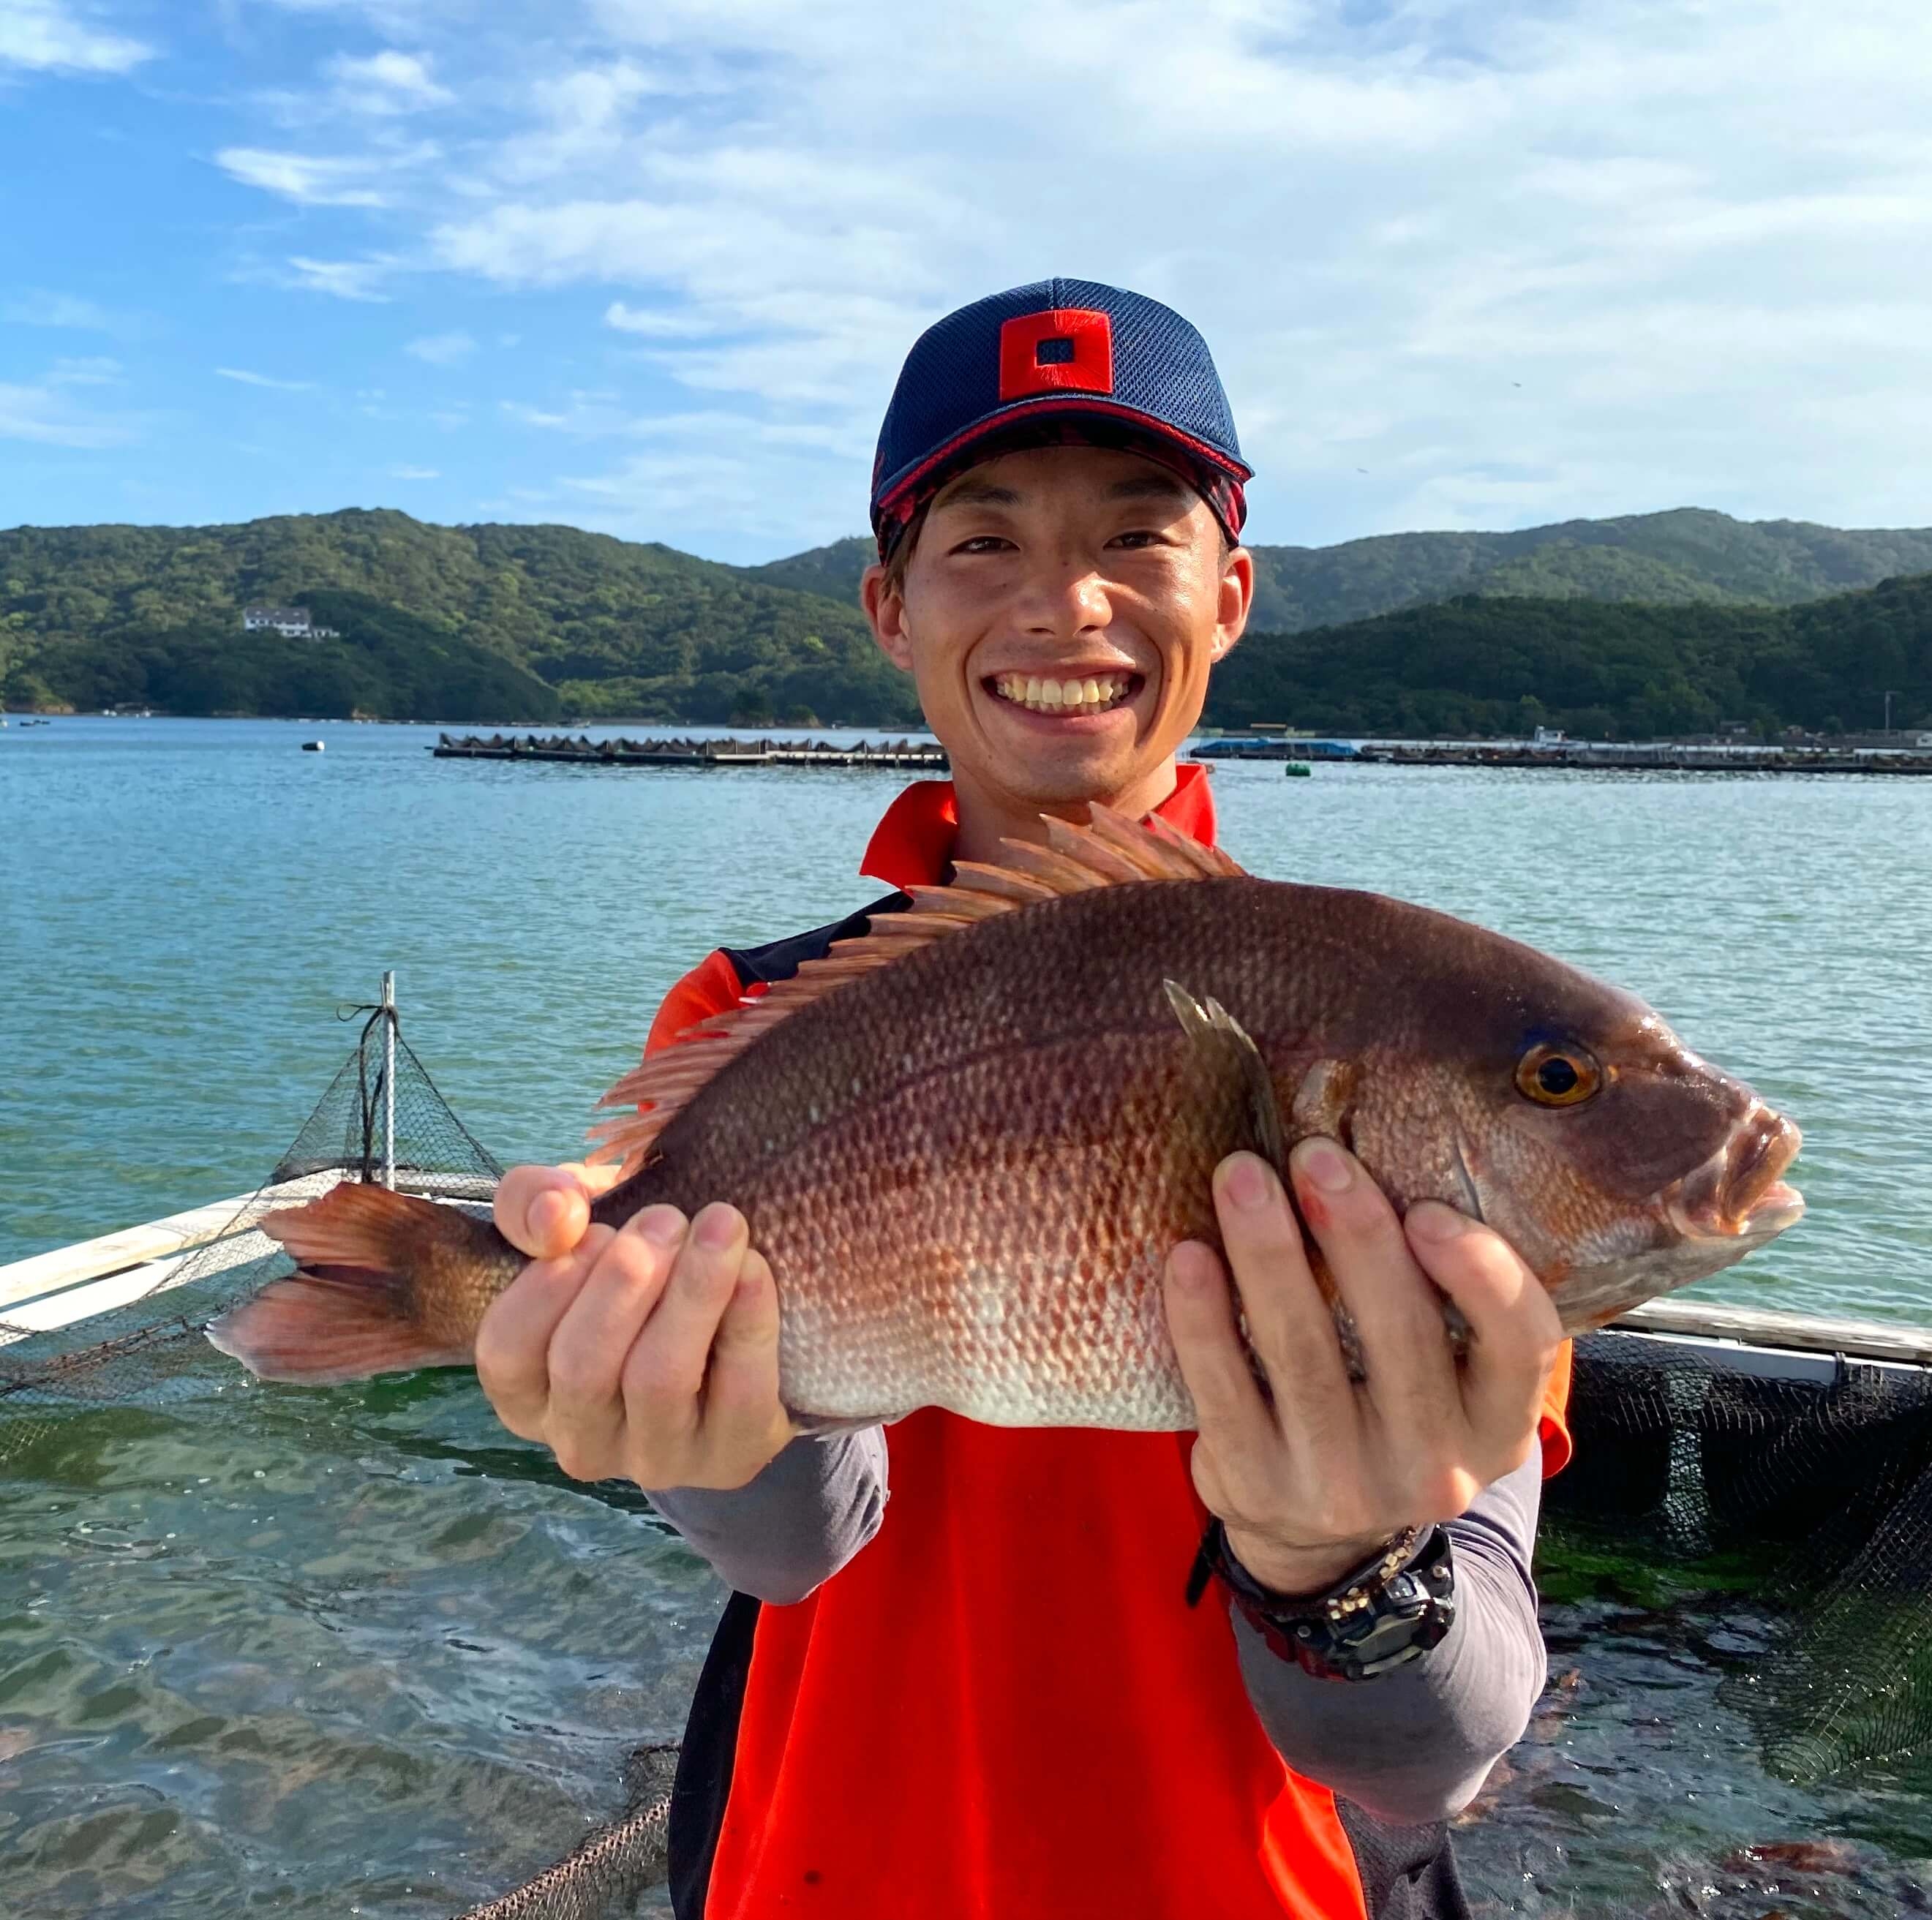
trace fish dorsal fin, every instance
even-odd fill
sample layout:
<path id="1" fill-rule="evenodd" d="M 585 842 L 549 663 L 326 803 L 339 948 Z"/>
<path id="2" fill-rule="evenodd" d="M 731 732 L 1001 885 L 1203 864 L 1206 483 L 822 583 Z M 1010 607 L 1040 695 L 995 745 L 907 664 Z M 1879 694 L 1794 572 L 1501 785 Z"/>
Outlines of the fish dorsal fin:
<path id="1" fill-rule="evenodd" d="M 1224 854 L 1198 844 L 1155 817 L 1142 824 L 1096 804 L 1084 826 L 1047 817 L 1048 845 L 1004 840 L 998 863 L 956 862 L 950 884 L 908 888 L 912 909 L 875 918 L 865 935 L 835 944 L 824 957 L 805 962 L 794 976 L 691 1030 L 615 1083 L 598 1105 L 620 1110 L 592 1130 L 593 1162 L 620 1161 L 626 1175 L 640 1165 L 665 1127 L 724 1067 L 790 1015 L 840 986 L 934 940 L 1040 902 L 1100 888 L 1148 881 L 1187 881 L 1240 877 L 1244 870 Z"/>

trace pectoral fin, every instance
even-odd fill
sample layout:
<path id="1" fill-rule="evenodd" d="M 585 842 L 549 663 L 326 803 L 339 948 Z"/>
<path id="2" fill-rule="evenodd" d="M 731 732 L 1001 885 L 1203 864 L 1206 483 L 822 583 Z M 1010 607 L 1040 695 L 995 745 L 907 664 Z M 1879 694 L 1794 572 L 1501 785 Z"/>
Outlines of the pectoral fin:
<path id="1" fill-rule="evenodd" d="M 1244 1144 L 1268 1162 L 1286 1183 L 1287 1142 L 1271 1078 L 1256 1044 L 1238 1021 L 1212 998 L 1201 1000 L 1174 980 L 1163 981 L 1165 992 L 1192 1049 L 1198 1066 L 1214 1078 L 1231 1078 L 1240 1085 L 1250 1138 Z"/>
<path id="2" fill-rule="evenodd" d="M 1212 998 L 1200 1000 L 1171 979 L 1162 985 L 1200 1069 L 1217 1080 L 1237 1076 L 1244 1101 L 1250 1138 L 1240 1143 L 1269 1161 L 1293 1200 L 1287 1173 L 1288 1138 L 1271 1077 L 1255 1042 L 1231 1014 Z M 1328 1060 L 1318 1063 L 1304 1078 L 1294 1117 L 1298 1138 L 1318 1131 L 1340 1136 L 1358 1077 L 1355 1068 L 1346 1063 Z M 1366 1377 L 1360 1339 L 1352 1316 L 1342 1303 L 1318 1245 L 1308 1238 L 1307 1253 L 1311 1273 L 1334 1315 L 1347 1373 L 1357 1382 Z"/>

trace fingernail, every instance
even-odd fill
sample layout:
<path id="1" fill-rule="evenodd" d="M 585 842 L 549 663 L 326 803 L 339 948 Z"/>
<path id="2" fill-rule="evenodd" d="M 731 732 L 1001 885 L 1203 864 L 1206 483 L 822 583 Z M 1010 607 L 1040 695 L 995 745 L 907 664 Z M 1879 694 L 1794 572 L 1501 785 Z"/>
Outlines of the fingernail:
<path id="1" fill-rule="evenodd" d="M 1465 1216 L 1444 1204 L 1424 1202 L 1410 1210 L 1406 1222 L 1413 1237 L 1431 1243 L 1445 1243 L 1462 1235 L 1472 1223 Z"/>
<path id="2" fill-rule="evenodd" d="M 1184 1242 L 1176 1246 L 1170 1257 L 1168 1270 L 1172 1284 L 1180 1292 L 1192 1294 L 1204 1293 L 1209 1288 L 1214 1270 L 1208 1249 L 1196 1242 Z"/>
<path id="3" fill-rule="evenodd" d="M 728 1208 L 717 1207 L 707 1209 L 695 1228 L 695 1237 L 699 1244 L 710 1252 L 722 1251 L 730 1247 L 738 1237 L 739 1226 L 736 1213 Z"/>
<path id="4" fill-rule="evenodd" d="M 1226 1191 L 1233 1205 L 1245 1210 L 1257 1210 L 1265 1204 L 1270 1197 L 1269 1183 L 1262 1162 L 1251 1155 L 1236 1156 L 1226 1177 Z"/>
<path id="5" fill-rule="evenodd" d="M 686 1225 L 677 1210 L 668 1205 L 655 1205 L 646 1209 L 639 1220 L 639 1229 L 643 1236 L 658 1247 L 668 1250 L 676 1246 L 682 1238 Z"/>
<path id="6" fill-rule="evenodd" d="M 1353 1172 L 1347 1157 L 1336 1147 L 1319 1141 L 1304 1150 L 1300 1160 L 1300 1171 L 1310 1184 L 1326 1192 L 1338 1194 L 1348 1190 L 1353 1183 Z"/>
<path id="7" fill-rule="evenodd" d="M 532 1203 L 530 1211 L 530 1225 L 534 1238 L 546 1241 L 562 1226 L 568 1202 L 566 1196 L 553 1190 L 540 1193 Z"/>

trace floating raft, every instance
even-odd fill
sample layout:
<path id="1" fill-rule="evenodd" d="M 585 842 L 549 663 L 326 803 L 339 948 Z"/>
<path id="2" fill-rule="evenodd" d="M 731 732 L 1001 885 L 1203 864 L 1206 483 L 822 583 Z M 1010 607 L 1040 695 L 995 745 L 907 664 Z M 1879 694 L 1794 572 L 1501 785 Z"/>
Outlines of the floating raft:
<path id="1" fill-rule="evenodd" d="M 767 742 L 686 738 L 592 741 L 586 736 L 454 736 L 444 733 L 430 751 L 438 758 L 545 762 L 586 766 L 890 767 L 946 771 L 950 764 L 945 752 L 935 744 L 905 739 L 838 747 L 820 740 Z"/>
<path id="2" fill-rule="evenodd" d="M 1932 752 L 1881 750 L 1858 752 L 1816 748 L 1741 748 L 1628 743 L 1569 744 L 1558 747 L 1508 746 L 1449 742 L 1430 745 L 1364 746 L 1356 757 L 1360 763 L 1388 766 L 1517 769 L 1664 770 L 1742 773 L 1932 776 Z"/>

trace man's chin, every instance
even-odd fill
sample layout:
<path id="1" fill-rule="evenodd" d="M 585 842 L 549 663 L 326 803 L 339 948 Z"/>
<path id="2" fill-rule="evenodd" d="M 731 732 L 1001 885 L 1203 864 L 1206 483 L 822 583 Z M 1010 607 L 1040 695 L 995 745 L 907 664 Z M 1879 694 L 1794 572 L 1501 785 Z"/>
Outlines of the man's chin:
<path id="1" fill-rule="evenodd" d="M 1004 783 L 1014 797 L 1033 811 L 1056 810 L 1096 802 L 1110 803 L 1144 782 L 1151 770 L 1124 762 L 1116 757 L 1096 755 L 1084 761 L 1070 758 L 1048 767 L 1034 764 L 1012 775 Z"/>

